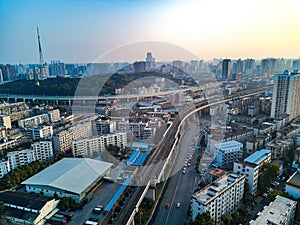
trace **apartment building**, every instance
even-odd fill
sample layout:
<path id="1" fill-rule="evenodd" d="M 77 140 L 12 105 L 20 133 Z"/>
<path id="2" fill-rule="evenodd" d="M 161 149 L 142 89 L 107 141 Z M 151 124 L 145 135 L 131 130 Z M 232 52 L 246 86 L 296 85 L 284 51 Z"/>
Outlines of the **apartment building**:
<path id="1" fill-rule="evenodd" d="M 233 162 L 241 158 L 242 158 L 243 150 L 243 144 L 239 142 L 235 141 L 227 141 L 229 142 L 224 142 L 216 144 L 215 147 L 215 158 L 214 162 L 216 166 L 221 168 L 224 167 L 228 167 L 232 166 Z"/>
<path id="2" fill-rule="evenodd" d="M 56 110 L 52 110 L 48 112 L 50 122 L 52 122 L 52 123 L 60 121 L 60 113 L 59 109 L 54 109 Z"/>
<path id="3" fill-rule="evenodd" d="M 50 141 L 39 141 L 41 142 L 36 142 L 32 144 L 30 149 L 19 150 L 10 152 L 7 153 L 8 161 L 9 161 L 10 169 L 14 169 L 18 167 L 38 160 L 43 161 L 44 161 L 53 156 L 53 151 L 52 142 Z"/>
<path id="4" fill-rule="evenodd" d="M 153 140 L 153 139 L 155 135 L 155 128 L 151 127 L 151 129 L 148 125 L 148 123 L 138 122 L 121 121 L 117 121 L 116 124 L 117 133 L 118 132 L 123 132 L 127 133 L 127 135 L 131 136 L 140 140 L 146 140 L 148 139 Z"/>
<path id="5" fill-rule="evenodd" d="M 99 153 L 105 150 L 105 148 L 109 145 L 114 145 L 119 147 L 122 149 L 126 147 L 127 145 L 127 133 L 123 133 L 119 132 L 121 133 L 109 134 L 88 138 L 74 140 L 72 144 L 72 152 L 74 157 L 83 156 L 91 156 L 96 153 Z"/>
<path id="6" fill-rule="evenodd" d="M 8 160 L 1 160 L 0 163 L 0 178 L 1 178 L 6 174 L 9 172 L 10 172 L 10 165 Z"/>
<path id="7" fill-rule="evenodd" d="M 53 134 L 53 126 L 51 125 L 49 126 L 40 126 L 36 128 L 26 128 L 26 130 L 27 136 L 33 140 L 37 140 L 42 139 L 52 138 Z"/>
<path id="8" fill-rule="evenodd" d="M 226 174 L 213 182 L 209 185 L 197 192 L 192 195 L 191 206 L 192 220 L 195 220 L 196 216 L 205 212 L 209 212 L 211 217 L 215 222 L 215 224 L 221 224 L 221 216 L 224 215 L 230 216 L 234 212 L 242 205 L 242 201 L 244 192 L 245 175 L 240 175 L 233 173 L 229 173 L 231 174 Z"/>
<path id="9" fill-rule="evenodd" d="M 234 162 L 233 171 L 235 173 L 240 174 L 245 176 L 245 180 L 247 183 L 249 187 L 249 191 L 251 195 L 255 195 L 257 193 L 258 183 L 258 176 L 263 164 L 266 162 L 271 162 L 271 151 L 269 150 L 259 150 L 261 151 L 257 151 L 246 158 L 242 161 L 238 161 Z"/>
<path id="10" fill-rule="evenodd" d="M 281 138 L 277 138 L 273 140 L 266 144 L 266 149 L 270 149 L 272 154 L 272 159 L 275 160 L 281 159 L 287 152 L 287 150 L 293 146 L 294 144 L 294 139 L 285 137 Z"/>
<path id="11" fill-rule="evenodd" d="M 92 134 L 92 122 L 90 121 L 84 121 L 79 123 L 75 124 L 71 127 L 60 131 L 53 136 L 53 144 L 54 150 L 56 153 L 60 152 L 64 152 L 71 149 L 73 140 L 75 140 L 81 138 L 94 136 Z"/>
<path id="12" fill-rule="evenodd" d="M 286 115 L 289 115 L 289 121 L 300 115 L 300 74 L 298 70 L 291 72 L 286 70 L 281 74 L 276 74 L 274 77 L 274 81 L 272 101 L 271 118 L 275 118 Z"/>
<path id="13" fill-rule="evenodd" d="M 268 206 L 264 207 L 263 211 L 258 213 L 258 217 L 254 220 L 250 221 L 249 225 L 292 225 L 294 221 L 294 217 L 295 215 L 297 202 L 287 198 L 277 195 L 275 200 L 268 205 Z"/>
<path id="14" fill-rule="evenodd" d="M 24 119 L 19 120 L 18 123 L 19 127 L 26 128 L 31 128 L 40 126 L 40 125 L 49 123 L 49 117 L 47 113 L 31 117 Z"/>
<path id="15" fill-rule="evenodd" d="M 11 119 L 9 115 L 0 115 L 0 126 L 2 126 L 6 128 L 6 129 L 10 129 L 12 128 L 11 123 Z"/>

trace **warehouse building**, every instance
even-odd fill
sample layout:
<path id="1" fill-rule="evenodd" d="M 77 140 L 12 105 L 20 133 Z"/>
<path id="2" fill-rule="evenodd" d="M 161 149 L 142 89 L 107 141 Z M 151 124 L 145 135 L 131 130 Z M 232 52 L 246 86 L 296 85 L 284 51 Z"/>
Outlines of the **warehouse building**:
<path id="1" fill-rule="evenodd" d="M 28 179 L 21 183 L 25 185 L 27 192 L 32 192 L 46 196 L 51 197 L 69 197 L 73 198 L 77 202 L 82 201 L 87 194 L 91 191 L 93 187 L 99 183 L 103 177 L 109 175 L 110 169 L 113 164 L 97 160 L 86 158 L 64 158 L 54 164 Z"/>

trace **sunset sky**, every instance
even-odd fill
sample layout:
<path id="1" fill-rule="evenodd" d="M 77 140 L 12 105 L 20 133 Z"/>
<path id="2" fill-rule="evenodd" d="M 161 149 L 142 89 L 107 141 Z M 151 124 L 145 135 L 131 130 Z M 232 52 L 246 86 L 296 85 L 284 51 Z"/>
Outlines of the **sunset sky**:
<path id="1" fill-rule="evenodd" d="M 38 25 L 40 32 L 43 52 L 45 61 L 58 60 L 66 62 L 91 62 L 112 49 L 131 43 L 147 41 L 158 41 L 176 45 L 188 50 L 200 59 L 225 58 L 236 59 L 274 57 L 300 58 L 300 0 L 255 0 L 249 1 L 227 0 L 201 0 L 197 1 L 187 0 L 178 1 L 170 0 L 163 1 L 155 0 L 150 1 L 134 0 L 130 1 L 112 0 L 108 1 L 94 0 L 48 0 L 42 1 L 36 0 L 0 0 L 0 63 L 39 63 L 36 29 Z M 145 53 L 132 55 L 132 51 L 128 51 L 128 61 L 145 59 Z M 171 54 L 168 59 L 181 59 L 180 55 Z M 161 56 L 156 54 L 157 60 L 165 60 L 169 57 Z"/>

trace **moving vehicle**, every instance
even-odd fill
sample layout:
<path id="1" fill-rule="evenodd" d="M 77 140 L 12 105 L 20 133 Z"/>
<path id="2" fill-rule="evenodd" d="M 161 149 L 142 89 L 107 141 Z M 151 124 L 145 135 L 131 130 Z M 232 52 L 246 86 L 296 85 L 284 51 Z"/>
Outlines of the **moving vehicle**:
<path id="1" fill-rule="evenodd" d="M 103 206 L 101 205 L 97 205 L 93 210 L 94 213 L 100 214 L 103 209 Z"/>
<path id="2" fill-rule="evenodd" d="M 180 203 L 179 201 L 177 204 L 177 208 L 179 208 L 181 204 Z"/>
<path id="3" fill-rule="evenodd" d="M 85 225 L 98 225 L 98 222 L 94 222 L 94 221 L 87 220 L 84 224 Z"/>
<path id="4" fill-rule="evenodd" d="M 169 209 L 170 207 L 170 203 L 167 203 L 165 207 L 165 208 Z"/>

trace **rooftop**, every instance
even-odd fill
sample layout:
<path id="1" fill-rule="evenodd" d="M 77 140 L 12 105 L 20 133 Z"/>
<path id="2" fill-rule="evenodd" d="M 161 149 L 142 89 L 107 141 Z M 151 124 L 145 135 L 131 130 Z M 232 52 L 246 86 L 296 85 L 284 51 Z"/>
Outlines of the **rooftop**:
<path id="1" fill-rule="evenodd" d="M 211 171 L 210 170 L 209 174 L 217 177 L 221 177 L 226 174 L 227 174 L 227 171 L 219 169 L 215 169 Z"/>
<path id="2" fill-rule="evenodd" d="M 287 218 L 288 220 L 287 215 L 289 215 L 289 211 L 290 209 L 296 202 L 287 198 L 280 196 L 276 196 L 276 199 L 272 202 L 271 202 L 269 206 L 265 207 L 263 211 L 257 214 L 259 215 L 256 220 L 252 221 L 250 221 L 250 225 L 279 224 L 284 224 L 280 221 L 285 221 Z"/>
<path id="3" fill-rule="evenodd" d="M 5 191 L 0 193 L 0 202 L 5 202 L 3 203 L 15 205 L 32 209 L 39 210 L 50 200 L 52 199 L 50 198 L 49 198 L 35 194 L 32 193 L 20 192 Z"/>
<path id="4" fill-rule="evenodd" d="M 37 213 L 26 211 L 19 209 L 8 207 L 5 208 L 6 216 L 8 217 L 12 217 L 28 221 L 32 222 L 32 224 L 39 214 Z"/>
<path id="5" fill-rule="evenodd" d="M 262 149 L 264 150 L 257 151 L 246 158 L 245 157 L 244 162 L 247 162 L 252 163 L 257 165 L 259 164 L 267 158 L 270 153 L 271 155 L 271 150 L 270 150 Z"/>
<path id="6" fill-rule="evenodd" d="M 194 198 L 198 201 L 204 204 L 206 204 L 210 202 L 216 195 L 222 191 L 228 188 L 233 183 L 239 179 L 239 178 L 244 177 L 244 176 L 233 173 L 231 173 L 223 176 L 216 180 L 212 183 L 194 194 L 193 197 Z"/>
<path id="7" fill-rule="evenodd" d="M 296 172 L 295 170 L 295 173 L 287 180 L 286 184 L 291 185 L 295 187 L 300 188 L 300 173 L 298 169 Z"/>
<path id="8" fill-rule="evenodd" d="M 148 149 L 149 148 L 149 144 L 148 143 L 140 142 L 133 142 L 131 147 L 134 148 L 144 149 Z"/>
<path id="9" fill-rule="evenodd" d="M 221 149 L 232 148 L 239 147 L 243 147 L 243 144 L 239 142 L 235 141 L 226 141 L 228 142 L 224 142 L 216 144 L 215 147 Z"/>
<path id="10" fill-rule="evenodd" d="M 103 175 L 113 164 L 105 162 L 87 158 L 64 158 L 59 161 L 23 182 L 21 184 L 30 185 L 43 185 L 60 189 L 79 194 L 89 187 L 89 185 Z"/>

